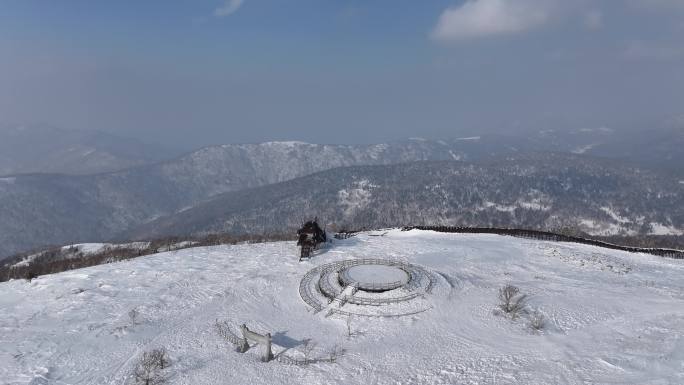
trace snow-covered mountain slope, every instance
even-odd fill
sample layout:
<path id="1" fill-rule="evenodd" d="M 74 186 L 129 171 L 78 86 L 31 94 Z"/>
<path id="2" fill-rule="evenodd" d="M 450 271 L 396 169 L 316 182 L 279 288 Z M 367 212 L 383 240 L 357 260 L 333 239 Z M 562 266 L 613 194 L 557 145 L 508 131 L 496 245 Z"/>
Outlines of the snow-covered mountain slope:
<path id="1" fill-rule="evenodd" d="M 545 229 L 573 228 L 595 235 L 672 233 L 678 235 L 684 233 L 684 188 L 674 180 L 655 173 L 616 165 L 602 160 L 571 155 L 550 153 L 511 157 L 492 164 L 471 164 L 460 162 L 419 162 L 385 166 L 339 168 L 255 189 L 221 194 L 191 208 L 167 217 L 160 218 L 131 231 L 121 238 L 151 239 L 171 235 L 200 234 L 221 232 L 240 233 L 266 233 L 299 228 L 303 216 L 317 216 L 330 225 L 350 229 L 413 225 L 448 225 Z"/>
<path id="2" fill-rule="evenodd" d="M 42 277 L 29 282 L 22 280 L 0 283 L 0 384 L 124 384 L 143 351 L 165 346 L 172 363 L 164 372 L 171 384 L 615 384 L 684 384 L 684 261 L 583 246 L 488 235 L 470 235 L 391 230 L 386 232 L 365 233 L 329 246 L 307 262 L 297 263 L 295 242 L 285 242 L 188 249 Z M 421 299 L 429 310 L 406 317 L 352 317 L 349 338 L 345 316 L 314 314 L 299 294 L 300 281 L 310 269 L 330 262 L 362 258 L 400 259 L 432 272 L 437 279 L 435 289 Z M 215 331 L 216 320 L 229 322 L 236 334 L 238 325 L 245 322 L 253 330 L 272 333 L 274 354 L 301 358 L 307 338 L 317 344 L 310 357 L 327 357 L 326 351 L 337 343 L 347 351 L 333 363 L 322 362 L 295 367 L 278 361 L 261 363 L 258 345 L 242 355 Z M 531 297 L 527 308 L 544 313 L 546 324 L 540 332 L 529 328 L 529 314 L 512 319 L 497 312 L 497 290 L 504 284 L 514 284 Z"/>
<path id="3" fill-rule="evenodd" d="M 275 183 L 335 167 L 371 164 L 388 164 L 421 160 L 455 159 L 461 156 L 458 149 L 465 144 L 411 140 L 410 141 L 371 145 L 325 145 L 296 142 L 274 142 L 206 147 L 171 161 L 110 173 L 80 176 L 56 175 L 25 175 L 0 179 L 0 258 L 40 247 L 57 244 L 104 241 L 129 228 L 194 205 L 216 194 Z"/>
<path id="4" fill-rule="evenodd" d="M 239 144 L 207 147 L 172 160 L 111 173 L 81 176 L 49 175 L 26 175 L 0 179 L 0 258 L 50 245 L 83 242 L 99 242 L 108 240 L 116 234 L 163 216 L 167 216 L 195 205 L 215 195 L 281 182 L 333 168 L 363 165 L 386 165 L 406 162 L 454 160 L 479 162 L 506 155 L 522 153 L 540 149 L 570 151 L 547 136 L 534 136 L 513 138 L 483 135 L 444 141 L 431 141 L 417 138 L 412 140 L 370 145 L 328 145 L 297 142 L 269 142 L 258 144 Z M 570 142 L 580 145 L 594 142 L 584 134 Z M 601 221 L 591 217 L 586 224 L 604 232 Z M 343 202 L 353 204 L 359 198 L 352 192 Z M 493 202 L 496 208 L 510 209 L 512 205 L 503 205 Z M 666 227 L 669 232 L 670 222 L 657 222 Z M 591 162 L 606 163 L 592 158 Z"/>

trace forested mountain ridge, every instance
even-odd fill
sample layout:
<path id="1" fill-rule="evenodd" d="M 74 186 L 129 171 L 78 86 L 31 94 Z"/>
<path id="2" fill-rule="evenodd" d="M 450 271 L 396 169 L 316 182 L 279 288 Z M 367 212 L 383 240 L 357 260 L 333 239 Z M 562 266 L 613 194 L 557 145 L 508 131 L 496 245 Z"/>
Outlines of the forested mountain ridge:
<path id="1" fill-rule="evenodd" d="M 248 190 L 222 194 L 192 208 L 168 217 L 162 218 L 125 233 L 125 237 L 144 238 L 186 234 L 203 234 L 215 232 L 248 233 L 266 233 L 299 226 L 303 218 L 316 215 L 335 228 L 367 228 L 413 224 L 516 227 L 542 229 L 557 229 L 569 227 L 596 235 L 629 234 L 681 234 L 684 229 L 684 186 L 672 178 L 636 168 L 620 166 L 612 162 L 565 154 L 542 153 L 507 157 L 491 163 L 477 164 L 452 161 L 409 163 L 385 166 L 368 166 L 337 168 L 281 183 Z"/>
<path id="2" fill-rule="evenodd" d="M 9 176 L 0 180 L 0 257 L 48 245 L 76 242 L 105 240 L 129 228 L 194 205 L 217 194 L 275 183 L 335 167 L 364 164 L 387 164 L 420 160 L 454 159 L 462 156 L 454 146 L 444 142 L 410 140 L 405 142 L 371 145 L 323 145 L 298 142 L 274 142 L 206 147 L 175 159 L 115 172 L 85 175 L 37 174 Z"/>
<path id="3" fill-rule="evenodd" d="M 497 141 L 485 136 L 439 141 L 419 139 L 371 145 L 327 145 L 298 142 L 269 142 L 258 144 L 239 144 L 207 147 L 174 159 L 119 171 L 89 175 L 61 175 L 45 174 L 19 175 L 0 178 L 0 257 L 45 246 L 69 243 L 103 241 L 159 218 L 168 216 L 190 208 L 217 195 L 281 182 L 334 168 L 362 165 L 387 165 L 417 161 L 464 160 L 474 163 L 468 167 L 480 167 L 497 159 L 513 156 L 520 158 L 539 147 L 549 146 L 556 147 L 558 142 L 539 137 Z M 514 207 L 502 200 L 495 199 L 481 202 L 485 207 L 476 212 L 442 213 L 435 218 L 461 223 L 507 222 L 507 212 L 514 211 Z M 566 155 L 571 163 L 581 162 L 583 168 L 591 169 L 596 162 L 604 167 L 620 167 L 621 161 L 612 162 L 579 155 Z M 395 215 L 392 221 L 384 220 L 377 223 L 414 222 L 424 213 L 408 210 L 404 204 L 405 214 Z M 558 179 L 565 162 L 555 162 L 540 178 Z M 347 187 L 351 195 L 340 201 L 343 208 L 355 199 L 355 193 L 365 194 L 365 188 Z M 653 231 L 667 232 L 672 227 L 667 217 Z M 652 182 L 644 170 L 642 181 L 630 179 L 631 186 L 641 183 L 648 187 Z M 463 198 L 462 205 L 473 205 L 467 191 L 464 197 L 444 196 L 452 201 Z M 547 218 L 534 224 L 554 225 L 566 221 Z M 638 229 L 621 219 L 620 228 L 629 227 L 630 231 L 648 231 L 646 227 Z M 595 137 L 582 136 L 574 142 L 568 141 L 568 147 Z M 499 207 L 500 219 L 482 220 L 485 214 L 493 216 Z M 516 185 L 497 187 L 511 189 L 510 196 L 518 196 Z M 490 174 L 497 168 L 492 166 L 481 171 Z M 371 223 L 365 220 L 354 219 L 352 223 Z M 683 184 L 667 189 L 681 191 Z M 426 204 L 434 204 L 436 198 L 432 196 Z M 356 216 L 349 214 L 336 220 L 341 220 Z M 592 228 L 587 221 L 582 227 Z M 310 183 L 308 179 L 295 183 Z M 512 223 L 531 223 L 527 220 Z M 402 198 L 394 195 L 395 202 Z M 603 132 L 591 135 L 604 136 Z M 587 194 L 581 199 L 591 199 Z M 533 156 L 533 163 L 540 161 Z"/>

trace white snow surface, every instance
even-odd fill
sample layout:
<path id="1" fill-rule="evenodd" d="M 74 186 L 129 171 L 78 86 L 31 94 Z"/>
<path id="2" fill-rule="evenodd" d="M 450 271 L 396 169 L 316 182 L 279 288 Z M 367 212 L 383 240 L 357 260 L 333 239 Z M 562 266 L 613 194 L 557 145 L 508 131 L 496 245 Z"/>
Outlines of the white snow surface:
<path id="1" fill-rule="evenodd" d="M 579 223 L 582 230 L 592 235 L 608 236 L 620 234 L 633 235 L 637 233 L 622 226 L 626 223 L 614 223 L 608 222 L 598 221 L 591 219 L 581 219 Z"/>
<path id="2" fill-rule="evenodd" d="M 348 268 L 348 276 L 356 282 L 370 284 L 387 284 L 399 281 L 408 281 L 408 275 L 404 271 L 397 267 L 381 265 L 359 265 Z"/>
<path id="3" fill-rule="evenodd" d="M 593 144 L 589 144 L 581 146 L 578 147 L 573 150 L 572 153 L 579 154 L 583 154 L 592 149 L 598 145 L 598 143 L 591 143 Z"/>
<path id="4" fill-rule="evenodd" d="M 650 234 L 657 235 L 684 235 L 684 231 L 676 228 L 676 227 L 664 225 L 660 223 L 653 222 L 649 225 L 651 225 L 651 230 Z"/>
<path id="5" fill-rule="evenodd" d="M 0 284 L 0 384 L 126 384 L 137 359 L 145 350 L 165 346 L 171 357 L 171 366 L 165 370 L 170 384 L 633 384 L 684 384 L 684 261 L 573 244 L 537 241 L 500 236 L 390 230 L 383 236 L 361 235 L 334 243 L 307 262 L 298 263 L 295 242 L 283 242 L 194 248 L 157 254 L 132 260 L 39 277 L 32 281 L 16 280 Z M 314 315 L 298 294 L 299 281 L 308 270 L 325 263 L 351 258 L 377 258 L 398 259 L 427 268 L 444 278 L 438 290 L 449 295 L 425 295 L 431 310 L 402 318 L 351 318 L 352 337 L 347 336 L 346 317 Z M 347 351 L 334 363 L 317 363 L 306 366 L 259 362 L 259 346 L 241 354 L 215 332 L 215 320 L 227 321 L 236 328 L 243 322 L 258 333 L 271 332 L 275 355 L 301 356 L 303 339 L 310 338 L 318 344 L 312 355 L 323 357 L 327 348 L 339 343 Z M 497 312 L 497 289 L 508 282 L 530 296 L 529 307 L 545 314 L 546 326 L 540 333 L 532 330 L 525 315 L 514 320 Z"/>

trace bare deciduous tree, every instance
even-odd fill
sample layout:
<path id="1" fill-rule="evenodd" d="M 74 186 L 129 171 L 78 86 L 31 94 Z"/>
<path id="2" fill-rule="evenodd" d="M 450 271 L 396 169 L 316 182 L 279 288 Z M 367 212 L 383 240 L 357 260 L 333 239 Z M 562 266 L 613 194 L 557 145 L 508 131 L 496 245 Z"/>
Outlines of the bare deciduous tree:
<path id="1" fill-rule="evenodd" d="M 128 312 L 128 315 L 132 324 L 133 325 L 137 325 L 139 322 L 139 312 L 135 307 Z"/>
<path id="2" fill-rule="evenodd" d="M 498 295 L 500 302 L 499 306 L 504 313 L 510 314 L 512 318 L 516 318 L 526 307 L 527 295 L 523 294 L 520 294 L 520 290 L 515 286 L 509 284 L 499 289 L 499 293 Z"/>
<path id="3" fill-rule="evenodd" d="M 166 383 L 166 378 L 162 370 L 167 367 L 168 367 L 169 363 L 165 348 L 161 348 L 143 353 L 133 372 L 135 383 L 141 385 L 160 385 Z"/>
<path id="4" fill-rule="evenodd" d="M 169 360 L 166 348 L 162 347 L 161 348 L 155 349 L 149 352 L 151 361 L 152 359 L 161 370 L 169 366 Z"/>

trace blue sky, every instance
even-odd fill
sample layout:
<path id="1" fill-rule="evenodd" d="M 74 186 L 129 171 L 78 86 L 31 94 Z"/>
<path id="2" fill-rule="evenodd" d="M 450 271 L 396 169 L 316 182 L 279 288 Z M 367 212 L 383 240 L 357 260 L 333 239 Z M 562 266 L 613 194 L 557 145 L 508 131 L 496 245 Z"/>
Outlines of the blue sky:
<path id="1" fill-rule="evenodd" d="M 645 127 L 684 113 L 684 0 L 596 0 L 344 1 L 226 0 L 164 1 L 58 1 L 0 0 L 0 125 L 44 123 L 66 128 L 102 130 L 172 145 L 193 146 L 220 143 L 294 139 L 316 142 L 374 142 L 416 136 L 443 138 L 486 131 L 522 132 L 529 129 L 600 127 Z"/>

